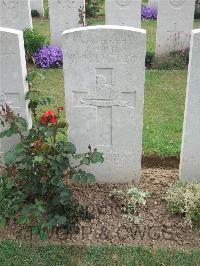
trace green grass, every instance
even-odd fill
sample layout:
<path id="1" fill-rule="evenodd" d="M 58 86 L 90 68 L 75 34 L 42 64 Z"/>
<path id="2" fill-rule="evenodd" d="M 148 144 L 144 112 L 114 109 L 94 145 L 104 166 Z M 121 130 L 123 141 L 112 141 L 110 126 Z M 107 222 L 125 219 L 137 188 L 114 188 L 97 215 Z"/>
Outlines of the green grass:
<path id="1" fill-rule="evenodd" d="M 18 266 L 34 266 L 38 265 L 45 266 L 57 266 L 61 265 L 72 266 L 84 266 L 88 265 L 101 266 L 132 266 L 136 265 L 141 266 L 141 265 L 148 266 L 168 266 L 186 266 L 188 265 L 195 266 L 199 265 L 200 259 L 200 251 L 181 251 L 165 250 L 161 249 L 153 252 L 150 248 L 125 246 L 86 246 L 82 247 L 65 245 L 42 245 L 32 246 L 29 244 L 24 244 L 20 245 L 15 242 L 7 241 L 2 241 L 0 244 L 0 266 L 9 266 L 13 265 Z"/>

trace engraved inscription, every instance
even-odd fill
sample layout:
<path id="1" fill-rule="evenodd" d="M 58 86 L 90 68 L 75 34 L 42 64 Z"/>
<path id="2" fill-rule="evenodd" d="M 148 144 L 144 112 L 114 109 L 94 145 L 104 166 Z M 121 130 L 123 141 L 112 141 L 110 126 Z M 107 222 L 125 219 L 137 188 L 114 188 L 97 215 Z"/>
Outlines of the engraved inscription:
<path id="1" fill-rule="evenodd" d="M 181 8 L 183 5 L 185 1 L 186 0 L 169 0 L 170 4 L 174 7 L 177 8 Z"/>
<path id="2" fill-rule="evenodd" d="M 102 106 L 97 108 L 97 112 L 96 133 L 96 142 L 98 146 L 111 146 L 112 144 L 112 107 L 102 107 Z"/>
<path id="3" fill-rule="evenodd" d="M 118 6 L 119 4 L 120 7 L 124 7 L 130 5 L 130 4 L 132 0 L 115 0 Z"/>
<path id="4" fill-rule="evenodd" d="M 68 51 L 65 52 L 65 56 L 69 59 L 69 64 L 79 64 L 81 60 L 82 61 L 87 64 L 95 64 L 93 63 L 100 64 L 131 64 L 135 63 L 137 55 L 129 53 L 128 48 L 127 48 L 130 44 L 128 39 L 115 40 L 115 42 L 112 41 L 114 40 L 100 40 L 96 43 L 95 40 L 87 40 L 81 39 L 81 44 L 82 43 L 83 47 L 87 47 L 86 48 L 80 51 L 74 51 L 74 53 L 68 53 Z M 73 41 L 75 42 L 80 41 L 80 40 L 75 37 L 77 36 L 74 36 Z"/>

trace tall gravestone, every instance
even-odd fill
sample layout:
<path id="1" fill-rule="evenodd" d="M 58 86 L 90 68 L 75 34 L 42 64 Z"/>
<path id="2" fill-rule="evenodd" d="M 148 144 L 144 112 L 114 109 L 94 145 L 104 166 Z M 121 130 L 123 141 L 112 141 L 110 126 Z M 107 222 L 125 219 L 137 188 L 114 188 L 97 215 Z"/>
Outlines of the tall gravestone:
<path id="1" fill-rule="evenodd" d="M 132 27 L 141 28 L 141 0 L 106 0 L 105 4 L 105 8 L 106 24 L 109 25 L 115 25 L 128 26 Z"/>
<path id="2" fill-rule="evenodd" d="M 158 13 L 157 25 L 156 46 L 156 55 L 164 55 L 168 54 L 173 51 L 177 51 L 182 50 L 189 48 L 191 30 L 193 29 L 193 25 L 195 5 L 195 0 L 159 0 Z"/>
<path id="3" fill-rule="evenodd" d="M 149 0 L 148 3 L 149 6 L 152 7 L 156 8 L 157 9 L 158 8 L 158 4 L 159 0 Z"/>
<path id="4" fill-rule="evenodd" d="M 129 182 L 133 180 L 138 181 L 140 177 L 142 144 L 143 109 L 144 91 L 145 55 L 145 42 L 146 36 L 145 31 L 129 27 L 113 26 L 96 26 L 66 31 L 63 34 L 64 68 L 65 88 L 67 115 L 69 124 L 68 135 L 69 140 L 76 145 L 78 153 L 86 152 L 89 144 L 93 147 L 104 153 L 105 160 L 103 164 L 95 165 L 88 169 L 95 174 L 99 182 Z"/>
<path id="5" fill-rule="evenodd" d="M 70 29 L 79 27 L 83 26 L 81 19 L 79 16 L 79 9 L 83 10 L 84 12 L 85 8 L 85 0 L 49 0 L 49 11 L 50 19 L 51 37 L 52 43 L 57 45 L 57 46 L 61 47 L 61 38 L 63 31 Z M 85 17 L 83 19 L 85 22 Z"/>
<path id="6" fill-rule="evenodd" d="M 26 81 L 26 77 L 27 73 L 26 70 L 26 66 L 23 35 L 21 31 L 10 29 L 4 28 L 0 28 L 0 71 L 0 104 L 4 104 L 6 102 L 10 105 L 12 110 L 16 113 L 25 118 L 31 125 L 31 120 L 30 113 L 28 110 L 27 102 L 25 100 L 25 94 L 28 90 L 28 86 Z M 12 137 L 7 140 L 4 138 L 0 140 L 0 156 L 10 147 L 18 140 Z M 2 126 L 0 126 L 0 130 L 2 130 Z"/>
<path id="7" fill-rule="evenodd" d="M 180 171 L 180 175 L 181 179 L 189 181 L 189 180 L 193 180 L 200 181 L 200 29 L 196 30 L 193 30 L 192 33 L 190 56 L 189 70 L 187 88 L 185 110 L 184 125 L 183 130 L 182 147 L 181 156 Z"/>
<path id="8" fill-rule="evenodd" d="M 13 28 L 11 29 L 23 30 L 28 28 L 32 28 L 32 22 L 30 4 L 30 0 L 1 0 L 0 3 L 0 27 Z"/>
<path id="9" fill-rule="evenodd" d="M 45 15 L 44 14 L 43 0 L 31 0 L 30 4 L 31 2 L 31 10 L 35 10 L 38 11 L 38 12 L 40 15 L 41 16 Z"/>

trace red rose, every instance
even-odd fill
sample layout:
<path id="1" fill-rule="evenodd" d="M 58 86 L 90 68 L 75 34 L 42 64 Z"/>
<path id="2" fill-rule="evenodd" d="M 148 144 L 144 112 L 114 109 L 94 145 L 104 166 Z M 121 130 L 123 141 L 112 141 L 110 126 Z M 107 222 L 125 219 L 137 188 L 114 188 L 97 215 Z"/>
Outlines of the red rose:
<path id="1" fill-rule="evenodd" d="M 49 123 L 56 124 L 57 122 L 57 118 L 55 112 L 53 110 L 49 110 L 43 114 L 40 118 L 40 120 L 39 120 L 41 124 L 45 124 Z"/>

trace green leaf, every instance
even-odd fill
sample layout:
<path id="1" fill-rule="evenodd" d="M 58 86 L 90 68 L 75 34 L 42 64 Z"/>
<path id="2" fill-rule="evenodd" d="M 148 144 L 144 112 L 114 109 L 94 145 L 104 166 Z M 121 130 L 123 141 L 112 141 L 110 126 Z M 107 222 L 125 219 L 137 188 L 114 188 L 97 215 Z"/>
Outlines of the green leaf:
<path id="1" fill-rule="evenodd" d="M 97 162 L 103 163 L 104 161 L 103 153 L 97 151 L 97 149 L 95 149 L 91 156 L 91 162 L 94 163 L 99 163 Z"/>
<path id="2" fill-rule="evenodd" d="M 32 71 L 27 74 L 27 81 L 29 82 L 34 81 L 32 80 L 36 77 L 37 73 L 35 70 Z"/>
<path id="3" fill-rule="evenodd" d="M 0 132 L 0 138 L 4 138 L 6 135 L 6 131 L 8 130 Z"/>
<path id="4" fill-rule="evenodd" d="M 66 145 L 66 149 L 69 154 L 75 154 L 76 153 L 76 149 L 75 145 L 70 142 L 67 142 Z"/>
<path id="5" fill-rule="evenodd" d="M 7 164 L 11 164 L 15 162 L 17 158 L 17 157 L 16 153 L 12 150 L 11 150 L 7 152 L 6 152 L 4 156 L 5 163 Z"/>
<path id="6" fill-rule="evenodd" d="M 25 152 L 25 148 L 23 144 L 22 143 L 18 143 L 20 144 L 15 145 L 13 149 L 13 150 L 16 154 L 16 155 L 20 156 L 19 155 Z"/>
<path id="7" fill-rule="evenodd" d="M 4 218 L 0 218 L 0 227 L 1 229 L 4 228 L 6 223 L 6 219 Z"/>
<path id="8" fill-rule="evenodd" d="M 17 121 L 15 123 L 20 130 L 22 131 L 26 131 L 28 127 L 27 121 L 23 118 L 22 117 L 18 117 Z"/>
<path id="9" fill-rule="evenodd" d="M 40 230 L 41 229 L 37 226 L 33 226 L 31 230 L 32 230 L 32 234 L 39 234 Z"/>
<path id="10" fill-rule="evenodd" d="M 26 95 L 26 100 L 30 100 L 34 102 L 38 102 L 40 98 L 41 93 L 37 90 L 31 90 L 27 92 Z"/>
<path id="11" fill-rule="evenodd" d="M 41 154 L 40 156 L 36 156 L 34 157 L 34 161 L 40 163 L 44 160 L 44 158 Z"/>
<path id="12" fill-rule="evenodd" d="M 46 231 L 40 230 L 39 237 L 40 235 L 40 240 L 45 240 L 47 237 L 47 232 Z"/>

